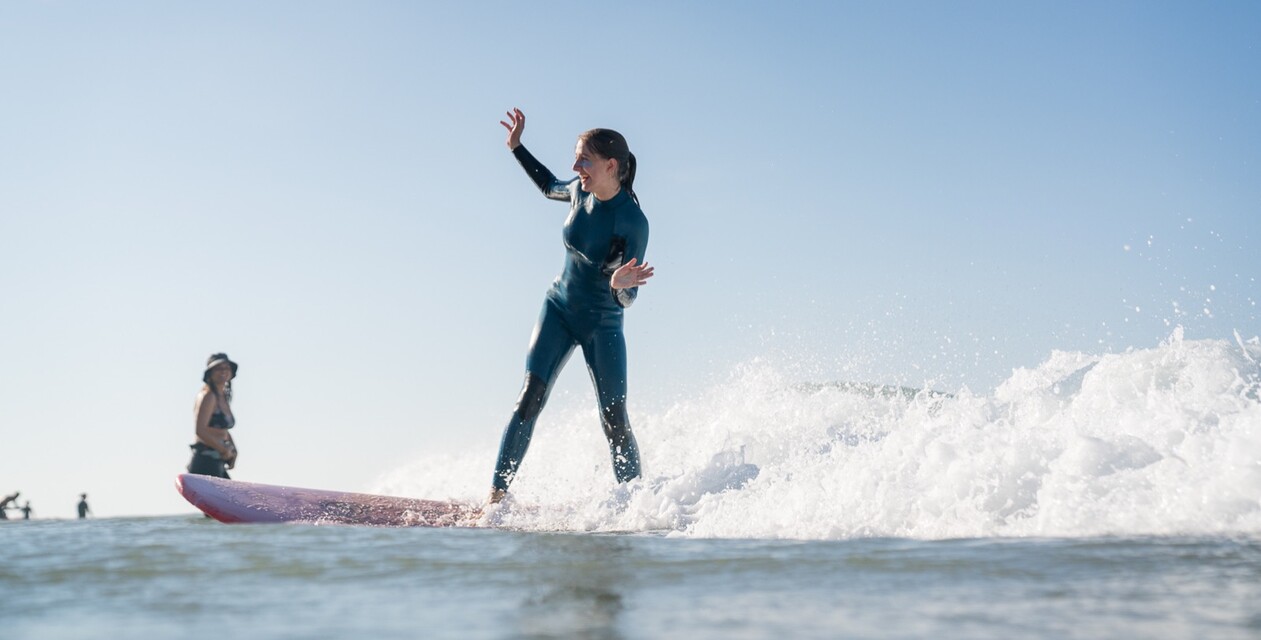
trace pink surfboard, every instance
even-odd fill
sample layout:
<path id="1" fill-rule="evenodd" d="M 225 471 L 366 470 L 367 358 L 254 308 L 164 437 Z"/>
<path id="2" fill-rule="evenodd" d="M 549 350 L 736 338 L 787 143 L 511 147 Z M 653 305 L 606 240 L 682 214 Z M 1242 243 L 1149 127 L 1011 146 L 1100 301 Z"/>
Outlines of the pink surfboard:
<path id="1" fill-rule="evenodd" d="M 251 483 L 193 474 L 180 474 L 176 479 L 176 488 L 183 497 L 206 514 L 224 523 L 284 523 L 337 524 L 402 527 L 407 526 L 443 527 L 456 526 L 474 526 L 480 510 L 476 505 L 457 502 L 428 500 Z"/>

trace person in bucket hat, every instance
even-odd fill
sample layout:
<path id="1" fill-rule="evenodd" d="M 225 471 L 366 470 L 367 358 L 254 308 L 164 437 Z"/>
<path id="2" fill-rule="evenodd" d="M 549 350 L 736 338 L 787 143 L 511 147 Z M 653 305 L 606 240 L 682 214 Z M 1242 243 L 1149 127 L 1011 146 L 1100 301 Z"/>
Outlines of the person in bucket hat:
<path id="1" fill-rule="evenodd" d="M 216 353 L 209 356 L 202 378 L 204 384 L 197 396 L 194 407 L 196 442 L 189 446 L 193 451 L 191 460 L 187 467 L 188 473 L 230 478 L 226 470 L 234 468 L 238 453 L 231 431 L 235 424 L 235 418 L 230 405 L 232 394 L 232 382 L 236 377 L 239 366 L 224 353 Z"/>

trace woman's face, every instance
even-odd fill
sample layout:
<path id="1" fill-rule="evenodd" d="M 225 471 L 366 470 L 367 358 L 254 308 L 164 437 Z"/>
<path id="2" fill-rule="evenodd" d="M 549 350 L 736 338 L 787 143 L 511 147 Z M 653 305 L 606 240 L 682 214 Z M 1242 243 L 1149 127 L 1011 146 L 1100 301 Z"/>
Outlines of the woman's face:
<path id="1" fill-rule="evenodd" d="M 233 378 L 231 366 L 227 363 L 220 363 L 211 369 L 211 381 L 217 386 L 221 387 Z"/>
<path id="2" fill-rule="evenodd" d="M 620 184 L 617 178 L 617 164 L 615 160 L 602 157 L 587 149 L 585 144 L 580 140 L 577 144 L 575 150 L 575 162 L 572 168 L 578 174 L 582 188 L 589 193 L 615 191 Z"/>

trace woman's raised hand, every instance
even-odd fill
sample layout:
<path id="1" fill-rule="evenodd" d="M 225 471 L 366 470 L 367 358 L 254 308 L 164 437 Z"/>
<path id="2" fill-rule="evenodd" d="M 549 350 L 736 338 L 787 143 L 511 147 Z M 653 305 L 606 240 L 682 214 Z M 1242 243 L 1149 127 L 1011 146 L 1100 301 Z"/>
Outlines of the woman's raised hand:
<path id="1" fill-rule="evenodd" d="M 615 271 L 611 278 L 611 286 L 615 289 L 625 289 L 644 285 L 653 274 L 653 268 L 646 263 L 637 264 L 637 258 L 631 258 L 631 260 L 624 264 Z"/>
<path id="2" fill-rule="evenodd" d="M 510 150 L 513 150 L 521 144 L 520 140 L 525 126 L 525 116 L 519 108 L 515 108 L 507 112 L 508 121 L 500 121 L 500 124 L 508 130 L 507 145 Z"/>

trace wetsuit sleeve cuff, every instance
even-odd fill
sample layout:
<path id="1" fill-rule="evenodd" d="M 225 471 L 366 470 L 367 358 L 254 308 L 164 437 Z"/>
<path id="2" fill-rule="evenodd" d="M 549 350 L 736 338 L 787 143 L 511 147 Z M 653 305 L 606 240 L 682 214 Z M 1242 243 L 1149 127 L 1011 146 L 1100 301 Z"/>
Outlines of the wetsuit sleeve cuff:
<path id="1" fill-rule="evenodd" d="M 637 286 L 636 288 L 620 289 L 611 289 L 616 303 L 623 309 L 628 308 L 633 304 L 637 296 Z"/>

